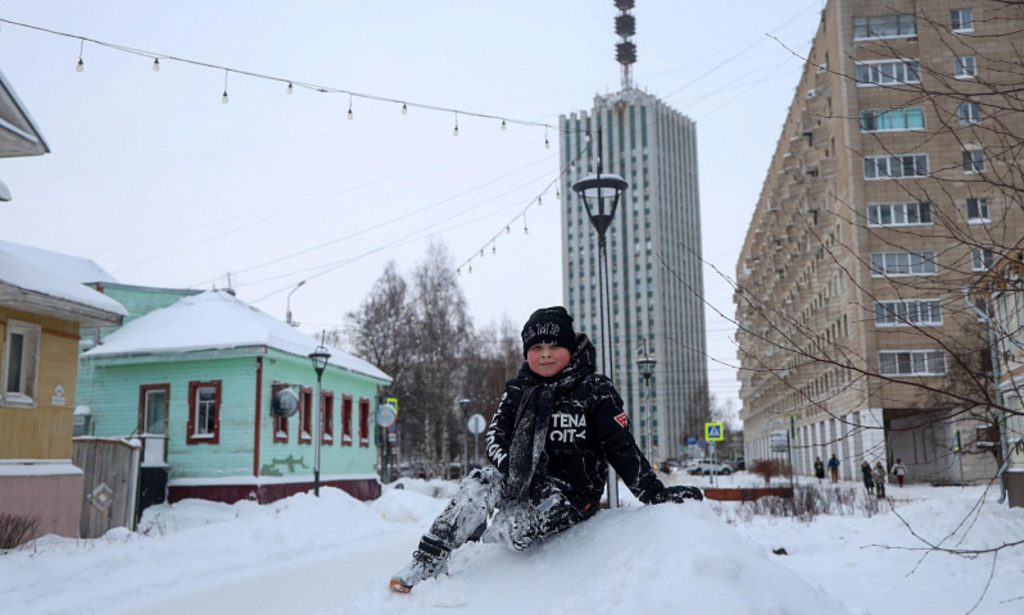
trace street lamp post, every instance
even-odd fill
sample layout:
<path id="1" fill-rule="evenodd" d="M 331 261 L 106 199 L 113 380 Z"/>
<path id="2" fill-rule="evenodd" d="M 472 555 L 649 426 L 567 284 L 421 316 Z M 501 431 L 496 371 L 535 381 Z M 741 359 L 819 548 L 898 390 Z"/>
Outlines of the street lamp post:
<path id="1" fill-rule="evenodd" d="M 321 344 L 309 356 L 317 376 L 317 410 L 315 422 L 316 426 L 314 440 L 314 495 L 319 498 L 320 478 L 320 460 L 321 442 L 323 434 L 322 381 L 322 375 L 331 356 L 326 347 Z"/>
<path id="2" fill-rule="evenodd" d="M 602 131 L 598 129 L 596 160 L 597 164 L 597 175 L 588 176 L 574 183 L 572 188 L 581 198 L 586 209 L 589 220 L 598 235 L 599 267 L 600 318 L 602 355 L 602 370 L 609 379 L 613 379 L 612 345 L 610 302 L 610 290 L 606 238 L 606 233 L 613 221 L 620 198 L 629 184 L 620 176 L 602 173 Z M 617 475 L 609 465 L 608 474 L 608 506 L 616 509 L 619 505 Z"/>
<path id="3" fill-rule="evenodd" d="M 460 430 L 463 443 L 463 461 L 462 476 L 465 477 L 468 473 L 469 469 L 468 450 L 468 441 L 465 433 Z M 461 411 L 461 424 L 465 426 L 467 419 L 467 412 L 470 405 L 472 403 L 470 399 L 464 398 L 457 401 Z"/>
<path id="4" fill-rule="evenodd" d="M 648 353 L 646 339 L 642 347 L 642 353 L 637 360 L 637 365 L 641 375 L 644 379 L 645 389 L 646 441 L 646 449 L 645 453 L 649 462 L 654 463 L 653 454 L 653 431 L 651 381 L 655 371 L 656 363 L 653 352 Z"/>
<path id="5" fill-rule="evenodd" d="M 288 294 L 286 300 L 286 323 L 291 326 L 296 327 L 299 323 L 294 322 L 292 318 L 292 312 L 290 306 L 290 300 L 292 295 L 302 286 L 306 283 L 306 280 L 301 280 Z"/>

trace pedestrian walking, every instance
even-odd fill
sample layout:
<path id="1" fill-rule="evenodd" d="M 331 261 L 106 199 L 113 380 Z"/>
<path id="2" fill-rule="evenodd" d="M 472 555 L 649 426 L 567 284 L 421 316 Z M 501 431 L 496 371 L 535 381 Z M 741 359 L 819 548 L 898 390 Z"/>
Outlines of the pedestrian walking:
<path id="1" fill-rule="evenodd" d="M 818 479 L 819 483 L 824 479 L 825 475 L 825 466 L 823 462 L 820 457 L 816 457 L 814 464 L 814 469 L 815 477 Z"/>
<path id="2" fill-rule="evenodd" d="M 896 476 L 898 484 L 901 488 L 904 486 L 905 478 L 908 472 L 906 466 L 902 462 L 901 458 L 897 458 L 895 463 L 892 468 L 892 473 Z"/>
<path id="3" fill-rule="evenodd" d="M 880 461 L 877 461 L 874 467 L 873 476 L 875 487 L 876 497 L 880 499 L 885 499 L 886 470 Z"/>
<path id="4" fill-rule="evenodd" d="M 832 483 L 834 484 L 838 482 L 839 474 L 839 469 L 840 463 L 835 454 L 833 453 L 828 463 L 828 466 L 831 478 Z"/>
<path id="5" fill-rule="evenodd" d="M 861 468 L 864 484 L 867 492 L 870 496 L 874 494 L 874 484 L 873 473 L 869 462 L 865 460 L 866 461 L 862 461 Z"/>

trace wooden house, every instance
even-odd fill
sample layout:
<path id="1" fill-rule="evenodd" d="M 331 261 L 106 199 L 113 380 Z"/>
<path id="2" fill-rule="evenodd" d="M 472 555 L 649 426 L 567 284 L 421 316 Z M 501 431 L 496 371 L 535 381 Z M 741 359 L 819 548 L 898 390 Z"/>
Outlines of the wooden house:
<path id="1" fill-rule="evenodd" d="M 166 497 L 171 502 L 190 497 L 229 502 L 244 499 L 266 502 L 313 488 L 317 407 L 315 372 L 308 357 L 319 344 L 311 337 L 239 300 L 228 291 L 211 291 L 181 298 L 169 306 L 152 311 L 101 337 L 98 345 L 81 355 L 79 402 L 90 405 L 96 436 L 139 437 L 143 442 L 144 482 L 162 470 L 166 478 Z M 334 348 L 322 380 L 321 484 L 338 487 L 363 500 L 378 497 L 381 486 L 375 471 L 376 445 L 373 439 L 372 415 L 378 387 L 389 383 L 391 378 L 369 363 Z M 275 402 L 290 396 L 293 391 L 298 410 L 290 418 L 274 415 Z M 148 504 L 163 499 L 159 487 L 150 482 Z"/>
<path id="2" fill-rule="evenodd" d="M 99 278 L 108 275 L 89 261 L 0 240 L 0 396 L 0 514 L 33 520 L 34 528 L 25 539 L 47 533 L 77 537 L 83 497 L 82 471 L 72 464 L 72 414 L 75 406 L 80 326 L 116 325 L 127 312 L 115 301 L 80 283 L 80 276 Z"/>

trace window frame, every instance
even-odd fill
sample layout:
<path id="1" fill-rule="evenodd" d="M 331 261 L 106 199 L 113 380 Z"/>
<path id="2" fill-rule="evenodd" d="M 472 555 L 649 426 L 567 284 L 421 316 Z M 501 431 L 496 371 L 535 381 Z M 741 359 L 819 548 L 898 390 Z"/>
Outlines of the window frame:
<path id="1" fill-rule="evenodd" d="M 868 155 L 863 158 L 863 173 L 865 181 L 875 181 L 895 179 L 913 179 L 929 177 L 930 168 L 929 157 L 927 153 L 910 153 L 912 154 L 889 155 Z M 909 162 L 915 173 L 922 170 L 918 163 L 920 158 L 924 163 L 923 174 L 908 175 L 904 174 Z M 879 162 L 885 160 L 886 173 L 879 173 Z M 869 162 L 877 174 L 872 177 L 868 175 Z M 894 168 L 900 168 L 899 175 L 891 174 Z M 893 161 L 898 161 L 898 166 L 894 167 Z"/>
<path id="2" fill-rule="evenodd" d="M 995 253 L 989 248 L 981 246 L 973 246 L 971 249 L 971 264 L 972 272 L 986 272 L 992 269 L 995 264 Z"/>
<path id="3" fill-rule="evenodd" d="M 964 80 L 971 80 L 976 78 L 978 74 L 977 60 L 975 56 L 956 56 L 954 59 L 954 69 L 953 73 L 955 79 Z"/>
<path id="4" fill-rule="evenodd" d="M 359 448 L 369 448 L 369 426 L 370 400 L 364 396 L 359 399 Z"/>
<path id="5" fill-rule="evenodd" d="M 145 384 L 139 386 L 139 408 L 137 429 L 137 433 L 141 435 L 148 433 L 146 416 L 148 393 L 156 391 L 163 391 L 165 398 L 164 431 L 163 434 L 153 434 L 160 435 L 169 436 L 169 432 L 170 388 L 170 383 L 159 383 L 157 384 Z"/>
<path id="6" fill-rule="evenodd" d="M 968 197 L 965 202 L 966 213 L 968 224 L 986 224 L 991 223 L 991 206 L 987 197 Z M 971 205 L 973 200 L 975 202 L 976 216 L 971 216 Z"/>
<path id="7" fill-rule="evenodd" d="M 313 430 L 314 426 L 313 413 L 313 401 L 312 388 L 304 386 L 300 388 L 298 417 L 299 415 L 298 432 L 298 444 L 312 444 L 314 439 Z"/>
<path id="8" fill-rule="evenodd" d="M 943 325 L 942 306 L 940 299 L 908 299 L 906 300 L 885 300 L 875 301 L 875 328 L 926 327 L 937 327 Z M 914 320 L 910 317 L 911 310 L 916 311 L 918 316 L 926 312 L 930 317 L 926 320 L 920 319 Z M 889 314 L 891 318 L 880 320 L 878 317 L 883 314 Z M 938 319 L 930 318 L 935 312 L 937 307 Z M 926 307 L 921 307 L 926 304 L 930 304 Z"/>
<path id="9" fill-rule="evenodd" d="M 3 358 L 0 375 L 0 405 L 14 407 L 30 408 L 38 406 L 38 387 L 42 332 L 42 325 L 15 319 L 6 319 L 3 351 Z M 11 339 L 14 334 L 21 335 L 22 341 L 19 375 L 19 386 L 17 391 L 8 391 L 8 381 L 12 358 Z M 27 371 L 26 366 L 32 371 Z"/>
<path id="10" fill-rule="evenodd" d="M 886 87 L 904 85 L 919 84 L 921 68 L 919 59 L 906 58 L 859 61 L 855 63 L 855 82 L 857 87 Z M 886 65 L 902 67 L 902 78 L 896 76 L 897 71 L 893 71 L 891 80 L 882 79 L 887 76 L 883 68 Z M 869 81 L 862 81 L 860 72 L 862 67 L 868 70 Z"/>
<path id="11" fill-rule="evenodd" d="M 883 376 L 916 377 L 926 377 L 945 376 L 947 372 L 944 351 L 936 349 L 928 349 L 924 350 L 885 350 L 877 352 L 877 363 L 878 373 Z M 917 371 L 915 367 L 915 357 L 921 357 L 926 366 L 937 356 L 941 358 L 942 367 L 941 371 Z M 884 371 L 883 366 L 883 356 L 894 355 L 896 371 Z M 899 370 L 901 355 L 905 355 L 907 365 L 909 365 L 909 371 L 903 371 Z"/>
<path id="12" fill-rule="evenodd" d="M 868 227 L 879 228 L 930 226 L 934 224 L 931 214 L 931 202 L 909 202 L 867 203 L 867 215 Z M 906 222 L 909 218 L 910 205 L 916 207 L 918 222 Z M 895 222 L 897 208 L 901 208 L 904 222 Z M 888 208 L 890 223 L 882 222 L 884 208 Z M 922 221 L 922 211 L 927 212 L 928 221 Z"/>
<path id="13" fill-rule="evenodd" d="M 922 251 L 918 252 L 904 251 L 889 251 L 887 252 L 871 252 L 869 259 L 869 269 L 871 277 L 876 278 L 909 277 L 924 277 L 935 275 L 938 270 L 938 265 L 935 251 Z M 890 271 L 889 257 L 897 258 L 904 255 L 906 256 L 905 272 Z M 914 266 L 920 266 L 926 263 L 931 263 L 932 271 L 914 271 Z M 879 270 L 876 266 L 876 257 L 881 257 L 883 267 Z M 899 263 L 893 265 L 891 269 L 904 269 Z M 919 261 L 916 265 L 913 261 L 914 257 L 918 257 Z"/>
<path id="14" fill-rule="evenodd" d="M 321 443 L 328 445 L 333 444 L 334 438 L 334 422 L 333 418 L 335 396 L 333 391 L 321 391 L 321 420 L 323 425 Z"/>
<path id="15" fill-rule="evenodd" d="M 959 9 L 950 9 L 950 31 L 954 33 L 962 33 L 973 32 L 973 8 L 961 8 Z M 963 16 L 966 12 L 968 25 L 964 27 L 964 23 Z M 954 22 L 954 14 L 956 20 Z M 954 25 L 958 23 L 960 25 Z"/>
<path id="16" fill-rule="evenodd" d="M 881 40 L 903 38 L 915 38 L 918 34 L 916 20 L 916 16 L 911 14 L 892 14 L 890 15 L 855 17 L 853 19 L 853 40 L 856 42 L 862 41 Z M 871 20 L 878 21 L 896 18 L 896 34 L 872 35 Z M 906 33 L 902 32 L 902 27 L 908 19 L 912 22 L 913 28 L 913 33 Z M 858 36 L 858 31 L 861 27 L 866 34 Z M 862 20 L 862 24 L 857 23 Z"/>
<path id="17" fill-rule="evenodd" d="M 861 111 L 859 117 L 859 125 L 861 133 L 921 131 L 926 130 L 925 116 L 923 107 L 908 107 L 906 108 L 884 109 L 866 109 Z M 880 123 L 896 124 L 892 119 L 902 115 L 903 127 L 890 127 L 880 128 L 876 126 Z M 920 118 L 920 127 L 914 127 L 910 126 L 910 118 L 912 113 Z M 870 120 L 875 127 L 870 129 L 865 127 L 866 120 Z"/>
<path id="18" fill-rule="evenodd" d="M 987 169 L 987 160 L 985 156 L 984 149 L 980 147 L 967 146 L 962 151 L 962 170 L 965 175 L 976 175 L 985 173 Z"/>
<path id="19" fill-rule="evenodd" d="M 198 444 L 219 444 L 220 423 L 222 403 L 222 387 L 220 379 L 210 381 L 189 381 L 189 414 L 187 424 L 186 445 Z M 196 432 L 199 409 L 197 399 L 201 389 L 214 388 L 214 423 L 213 432 L 209 434 L 197 434 Z"/>
<path id="20" fill-rule="evenodd" d="M 353 412 L 353 396 L 348 394 L 343 394 L 341 408 L 341 431 L 340 446 L 349 447 L 353 446 L 352 416 Z"/>
<path id="21" fill-rule="evenodd" d="M 287 444 L 289 441 L 289 417 L 273 416 L 273 425 L 272 442 Z M 271 389 L 271 400 L 273 400 L 280 391 L 292 387 L 285 383 L 274 383 Z"/>
<path id="22" fill-rule="evenodd" d="M 982 121 L 982 116 L 979 102 L 965 101 L 958 106 L 957 114 L 959 123 L 962 126 L 968 126 L 980 124 Z M 966 109 L 971 110 L 971 113 L 962 113 Z"/>

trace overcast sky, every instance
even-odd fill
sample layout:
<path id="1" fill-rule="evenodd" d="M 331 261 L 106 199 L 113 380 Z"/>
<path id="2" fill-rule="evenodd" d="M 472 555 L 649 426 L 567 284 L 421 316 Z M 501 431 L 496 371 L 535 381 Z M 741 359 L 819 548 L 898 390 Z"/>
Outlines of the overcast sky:
<path id="1" fill-rule="evenodd" d="M 348 121 L 349 96 L 297 89 L 290 97 L 284 84 L 233 74 L 228 79 L 229 104 L 221 104 L 225 72 L 163 60 L 155 73 L 152 60 L 85 43 L 83 73 L 75 72 L 80 42 L 3 23 L 0 29 L 0 67 L 30 112 L 53 150 L 47 156 L 0 161 L 0 175 L 15 199 L 0 206 L 0 238 L 93 258 L 124 283 L 169 287 L 224 287 L 230 278 L 240 297 L 283 319 L 288 291 L 304 278 L 310 280 L 291 297 L 294 316 L 308 332 L 342 324 L 346 312 L 357 307 L 390 258 L 411 273 L 432 237 L 446 243 L 459 263 L 473 255 L 557 177 L 557 139 L 544 149 L 545 129 L 459 116 L 459 137 L 453 137 L 454 114 L 411 108 L 404 117 L 396 104 L 353 99 L 354 120 Z M 5 0 L 0 17 L 160 54 L 402 100 L 554 124 L 559 114 L 590 108 L 594 95 L 619 89 L 619 70 L 614 60 L 613 1 L 578 0 L 501 2 L 453 0 L 329 2 L 183 1 L 178 2 Z M 800 60 L 764 34 L 769 32 L 800 52 L 810 47 L 822 0 L 685 2 L 638 0 L 635 83 L 697 121 L 704 256 L 730 276 L 800 73 Z M 460 280 L 478 326 L 509 318 L 518 325 L 538 306 L 562 303 L 559 219 L 552 191 L 527 213 L 528 236 L 519 220 Z M 732 326 L 708 308 L 708 350 L 713 358 L 734 365 Z M 731 318 L 734 310 L 728 283 L 706 268 L 705 285 L 708 302 Z M 735 371 L 710 361 L 710 389 L 721 398 L 736 398 Z"/>

